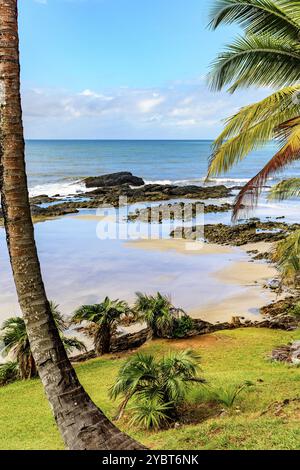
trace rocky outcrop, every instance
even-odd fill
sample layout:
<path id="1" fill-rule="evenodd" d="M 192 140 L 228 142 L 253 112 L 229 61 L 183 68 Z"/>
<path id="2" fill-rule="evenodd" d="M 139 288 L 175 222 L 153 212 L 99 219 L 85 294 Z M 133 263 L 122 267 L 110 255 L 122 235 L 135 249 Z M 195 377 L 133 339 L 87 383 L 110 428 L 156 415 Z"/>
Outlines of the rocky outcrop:
<path id="1" fill-rule="evenodd" d="M 261 308 L 260 312 L 264 319 L 260 322 L 259 326 L 273 329 L 294 330 L 300 327 L 300 322 L 299 309 L 298 305 L 300 301 L 300 296 L 290 296 L 286 298 L 270 304 Z"/>
<path id="2" fill-rule="evenodd" d="M 30 198 L 30 203 L 31 205 L 40 204 L 50 203 L 54 202 L 58 202 L 58 199 L 56 198 L 50 197 L 46 195 L 38 195 L 40 196 L 35 196 Z"/>
<path id="3" fill-rule="evenodd" d="M 296 305 L 300 302 L 300 296 L 290 296 L 283 299 L 263 307 L 260 310 L 261 315 L 272 318 L 277 317 L 283 315 L 289 314 L 289 315 L 293 313 Z"/>
<path id="4" fill-rule="evenodd" d="M 226 245 L 232 245 L 239 246 L 262 241 L 271 242 L 282 240 L 290 233 L 300 229 L 300 224 L 287 224 L 283 222 L 260 222 L 259 220 L 247 223 L 239 224 L 234 226 L 221 224 L 209 224 L 204 227 L 205 238 L 208 242 Z M 193 240 L 196 238 L 199 231 L 196 231 L 197 227 L 189 227 L 184 228 L 180 227 L 171 232 L 171 236 L 175 238 L 183 238 Z"/>
<path id="5" fill-rule="evenodd" d="M 171 204 L 161 204 L 157 206 L 140 209 L 136 209 L 135 213 L 129 214 L 128 221 L 136 221 L 150 223 L 161 223 L 165 220 L 174 220 L 178 219 L 183 220 L 191 220 L 197 216 L 200 212 L 208 213 L 227 212 L 232 210 L 233 205 L 226 203 L 227 204 L 216 205 L 212 204 L 206 205 L 202 202 L 198 202 L 187 204 L 183 202 Z"/>
<path id="6" fill-rule="evenodd" d="M 161 201 L 179 198 L 198 199 L 219 198 L 226 197 L 231 195 L 231 190 L 224 186 L 203 187 L 197 186 L 183 186 L 169 185 L 151 184 L 136 188 L 132 188 L 128 185 L 124 185 L 120 187 L 102 187 L 87 193 L 84 195 L 87 197 L 96 199 L 103 204 L 108 204 L 118 206 L 120 196 L 126 197 L 128 202 L 131 203 L 153 201 Z"/>
<path id="7" fill-rule="evenodd" d="M 100 176 L 86 178 L 84 181 L 87 188 L 103 187 L 107 187 L 118 186 L 126 184 L 133 186 L 141 186 L 145 184 L 143 179 L 139 177 L 135 176 L 129 172 L 118 172 L 116 173 L 108 174 Z"/>
<path id="8" fill-rule="evenodd" d="M 290 345 L 286 345 L 280 346 L 276 348 L 272 351 L 271 358 L 272 360 L 290 363 L 296 365 L 300 365 L 300 342 L 299 340 L 294 342 Z"/>
<path id="9" fill-rule="evenodd" d="M 255 325 L 256 327 L 274 329 L 278 329 L 282 330 L 291 331 L 295 330 L 300 327 L 299 326 L 299 321 L 295 316 L 287 314 L 283 314 L 277 316 L 273 318 L 265 318 L 267 319 L 261 321 Z"/>
<path id="10" fill-rule="evenodd" d="M 77 213 L 80 211 L 74 207 L 70 207 L 66 206 L 63 204 L 56 204 L 58 205 L 54 205 L 44 208 L 34 205 L 31 206 L 31 213 L 33 217 L 40 218 L 56 217 L 66 215 L 72 213 Z"/>

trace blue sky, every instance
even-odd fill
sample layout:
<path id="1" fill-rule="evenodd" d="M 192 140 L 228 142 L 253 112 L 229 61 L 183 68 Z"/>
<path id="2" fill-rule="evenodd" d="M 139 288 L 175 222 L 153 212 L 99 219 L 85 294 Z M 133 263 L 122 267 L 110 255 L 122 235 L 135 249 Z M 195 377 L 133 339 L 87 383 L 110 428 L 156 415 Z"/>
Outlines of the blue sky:
<path id="1" fill-rule="evenodd" d="M 220 120 L 243 104 L 265 95 L 264 91 L 248 91 L 232 96 L 225 93 L 211 94 L 207 88 L 205 76 L 214 57 L 238 30 L 232 27 L 224 27 L 215 33 L 207 28 L 211 0 L 19 0 L 19 17 L 24 119 L 26 138 L 210 138 L 215 136 L 221 128 Z"/>

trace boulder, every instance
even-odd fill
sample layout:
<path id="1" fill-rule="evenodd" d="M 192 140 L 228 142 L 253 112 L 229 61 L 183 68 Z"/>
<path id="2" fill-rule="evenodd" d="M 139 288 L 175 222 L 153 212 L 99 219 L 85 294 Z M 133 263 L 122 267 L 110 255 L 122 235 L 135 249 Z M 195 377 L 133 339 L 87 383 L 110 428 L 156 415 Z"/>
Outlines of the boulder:
<path id="1" fill-rule="evenodd" d="M 290 363 L 295 365 L 299 365 L 300 363 L 300 341 L 296 341 L 289 345 L 285 345 L 278 347 L 272 351 L 271 358 L 273 360 Z"/>
<path id="2" fill-rule="evenodd" d="M 57 202 L 57 198 L 51 197 L 48 196 L 43 194 L 44 195 L 35 196 L 30 198 L 30 204 L 41 204 L 48 203 Z"/>
<path id="3" fill-rule="evenodd" d="M 119 172 L 115 173 L 99 176 L 86 178 L 84 181 L 87 188 L 107 187 L 120 186 L 126 184 L 133 186 L 141 186 L 145 184 L 143 179 L 139 177 L 135 176 L 130 172 Z"/>

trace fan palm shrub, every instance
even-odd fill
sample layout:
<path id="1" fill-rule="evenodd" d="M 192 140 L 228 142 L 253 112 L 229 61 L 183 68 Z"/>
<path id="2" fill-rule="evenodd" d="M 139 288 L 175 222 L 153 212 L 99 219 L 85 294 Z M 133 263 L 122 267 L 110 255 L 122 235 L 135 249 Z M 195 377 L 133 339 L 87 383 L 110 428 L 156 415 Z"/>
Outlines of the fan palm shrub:
<path id="1" fill-rule="evenodd" d="M 38 374 L 34 359 L 32 354 L 24 320 L 22 317 L 13 317 L 4 321 L 1 330 L 0 339 L 3 343 L 4 347 L 2 351 L 3 355 L 11 355 L 17 363 L 18 370 L 18 374 L 21 379 L 29 379 L 37 376 Z M 71 338 L 64 336 L 64 331 L 66 330 L 67 326 L 55 303 L 50 302 L 51 311 L 67 353 L 76 350 L 82 351 L 86 349 L 84 344 L 76 338 Z M 2 366 L 2 374 L 6 373 L 9 375 L 12 370 L 12 363 L 8 363 Z M 8 368 L 10 364 L 11 369 Z"/>
<path id="2" fill-rule="evenodd" d="M 11 361 L 0 364 L 0 386 L 3 386 L 20 379 L 20 375 L 18 363 L 15 361 Z"/>
<path id="3" fill-rule="evenodd" d="M 193 320 L 181 309 L 175 308 L 170 300 L 169 296 L 164 295 L 159 292 L 155 295 L 147 295 L 137 291 L 134 307 L 136 314 L 136 320 L 143 321 L 153 330 L 153 336 L 159 338 L 166 338 L 185 337 L 193 327 Z"/>
<path id="4" fill-rule="evenodd" d="M 178 413 L 179 407 L 185 400 L 193 383 L 202 384 L 206 381 L 199 377 L 200 368 L 199 363 L 200 359 L 198 355 L 190 349 L 176 353 L 172 353 L 159 359 L 155 359 L 152 355 L 139 353 L 129 358 L 121 368 L 114 385 L 110 390 L 110 396 L 114 399 L 123 397 L 118 410 L 117 420 L 122 416 L 130 400 L 134 399 L 133 415 L 133 422 L 138 423 L 148 428 L 160 427 L 165 423 L 178 418 Z"/>
<path id="5" fill-rule="evenodd" d="M 233 219 L 236 220 L 242 208 L 250 209 L 255 205 L 266 181 L 269 177 L 300 157 L 300 2 L 285 0 L 217 0 L 212 11 L 211 26 L 214 30 L 222 24 L 238 23 L 244 30 L 244 35 L 239 37 L 219 55 L 213 65 L 210 80 L 212 89 L 219 90 L 228 85 L 231 93 L 239 89 L 253 85 L 273 88 L 275 90 L 271 95 L 259 102 L 244 107 L 226 120 L 224 130 L 215 141 L 209 167 L 208 177 L 215 176 L 228 171 L 235 164 L 241 161 L 252 151 L 275 139 L 279 145 L 278 150 L 268 163 L 242 188 L 235 201 Z M 299 182 L 293 179 L 276 188 L 275 193 L 282 198 L 289 194 L 298 194 Z"/>
<path id="6" fill-rule="evenodd" d="M 147 295 L 137 291 L 134 308 L 138 315 L 138 319 L 143 321 L 152 329 L 154 337 L 163 337 L 172 335 L 173 325 L 173 320 L 171 312 L 173 306 L 168 296 L 163 295 L 159 292 L 155 295 Z"/>
<path id="7" fill-rule="evenodd" d="M 102 355 L 110 352 L 110 347 L 112 338 L 117 332 L 118 326 L 124 322 L 127 318 L 132 316 L 131 310 L 125 301 L 116 300 L 112 300 L 107 296 L 102 303 L 91 305 L 84 305 L 76 310 L 72 318 L 72 323 L 77 324 L 87 323 L 82 329 L 88 336 L 92 336 L 94 340 L 94 348 L 97 355 Z"/>

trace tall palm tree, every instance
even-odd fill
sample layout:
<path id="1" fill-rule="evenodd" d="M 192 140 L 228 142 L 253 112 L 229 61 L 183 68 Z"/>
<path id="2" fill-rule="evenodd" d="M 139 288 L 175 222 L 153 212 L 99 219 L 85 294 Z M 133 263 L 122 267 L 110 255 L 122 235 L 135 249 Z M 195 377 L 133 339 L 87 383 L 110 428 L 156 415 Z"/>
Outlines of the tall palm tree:
<path id="1" fill-rule="evenodd" d="M 99 355 L 106 354 L 110 352 L 111 341 L 112 337 L 116 334 L 118 325 L 121 324 L 125 317 L 129 315 L 131 311 L 127 303 L 123 301 L 116 300 L 112 300 L 107 297 L 100 304 L 88 305 L 84 305 L 77 309 L 72 318 L 72 322 L 75 324 L 79 324 L 85 322 L 89 325 L 83 329 L 89 336 L 93 336 L 94 340 L 94 346 L 96 354 Z"/>
<path id="2" fill-rule="evenodd" d="M 24 154 L 24 144 L 20 90 L 19 41 L 18 37 L 17 0 L 0 0 L 0 181 L 1 201 L 10 259 L 19 301 L 23 315 L 34 360 L 61 434 L 68 449 L 134 449 L 140 446 L 131 439 L 122 433 L 112 424 L 92 401 L 79 382 L 76 374 L 68 358 L 53 318 L 43 283 L 34 237 L 34 231 L 30 211 Z"/>
<path id="3" fill-rule="evenodd" d="M 10 353 L 17 362 L 18 364 L 19 374 L 21 379 L 29 379 L 37 376 L 38 375 L 34 359 L 32 354 L 24 320 L 22 317 L 12 317 L 5 321 L 2 326 L 0 335 L 0 339 L 4 344 L 4 348 L 2 352 L 6 355 Z M 87 349 L 84 344 L 76 338 L 63 336 L 67 326 L 58 310 L 58 306 L 52 302 L 50 302 L 51 311 L 57 327 L 60 333 L 61 339 L 67 352 L 71 352 L 75 350 L 83 351 Z"/>
<path id="4" fill-rule="evenodd" d="M 210 163 L 208 177 L 227 171 L 235 164 L 243 159 L 252 150 L 262 146 L 275 138 L 280 144 L 279 150 L 260 172 L 246 184 L 237 197 L 234 210 L 234 218 L 236 218 L 242 206 L 251 207 L 255 203 L 266 180 L 269 176 L 300 157 L 300 2 L 285 0 L 217 0 L 212 11 L 211 27 L 215 29 L 221 24 L 236 22 L 246 30 L 244 36 L 237 38 L 215 61 L 210 78 L 212 88 L 219 91 L 228 84 L 232 93 L 238 89 L 254 85 L 280 89 L 261 101 L 243 108 L 233 116 L 227 119 L 225 128 L 214 144 L 214 150 Z"/>

